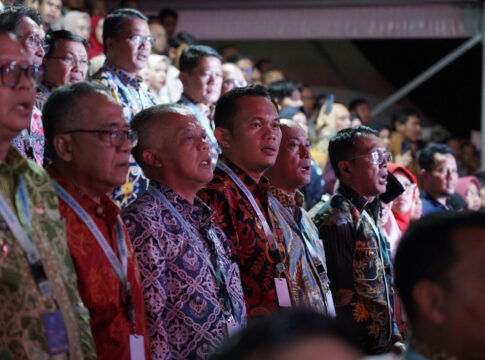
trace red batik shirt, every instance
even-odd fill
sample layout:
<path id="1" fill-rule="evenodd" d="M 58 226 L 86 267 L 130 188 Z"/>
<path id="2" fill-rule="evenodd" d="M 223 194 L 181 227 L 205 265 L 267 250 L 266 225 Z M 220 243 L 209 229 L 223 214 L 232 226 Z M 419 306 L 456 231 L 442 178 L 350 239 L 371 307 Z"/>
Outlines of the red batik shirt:
<path id="1" fill-rule="evenodd" d="M 215 168 L 213 180 L 197 194 L 214 210 L 214 219 L 217 225 L 223 230 L 231 245 L 232 255 L 239 266 L 248 316 L 250 318 L 274 311 L 278 307 L 274 282 L 274 278 L 278 276 L 275 269 L 275 261 L 270 255 L 269 251 L 270 247 L 261 224 L 251 204 L 244 194 L 232 180 L 222 170 Z M 268 216 L 268 191 L 269 183 L 265 178 L 261 178 L 259 184 L 242 170 L 221 155 L 218 159 L 230 167 L 236 175 L 250 191 L 266 217 L 269 225 L 272 229 L 275 238 L 284 256 L 284 244 L 281 231 L 275 220 Z"/>
<path id="2" fill-rule="evenodd" d="M 98 359 L 130 360 L 129 334 L 133 334 L 132 324 L 128 320 L 125 304 L 124 289 L 118 277 L 101 247 L 89 229 L 73 210 L 59 197 L 59 205 L 61 217 L 65 219 L 66 223 L 68 246 L 75 265 L 78 281 L 78 287 L 82 300 L 89 311 L 91 329 L 95 342 Z M 101 204 L 97 203 L 80 189 L 59 174 L 54 168 L 50 167 L 48 172 L 80 205 L 91 217 L 112 248 L 116 255 L 119 256 L 117 247 L 115 225 L 121 209 L 106 195 L 101 196 Z M 127 276 L 130 283 L 135 311 L 136 333 L 144 336 L 146 360 L 151 357 L 141 281 L 137 261 L 124 225 L 128 258 L 128 272 Z"/>

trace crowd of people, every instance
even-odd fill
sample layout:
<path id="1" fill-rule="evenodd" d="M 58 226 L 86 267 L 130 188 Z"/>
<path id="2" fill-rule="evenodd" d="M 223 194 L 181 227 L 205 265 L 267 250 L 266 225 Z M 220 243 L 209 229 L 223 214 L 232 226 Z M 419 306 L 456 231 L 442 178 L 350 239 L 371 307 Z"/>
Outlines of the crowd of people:
<path id="1" fill-rule="evenodd" d="M 167 8 L 151 20 L 138 10 L 136 1 L 122 1 L 119 8 L 108 13 L 103 1 L 18 0 L 4 5 L 0 13 L 0 359 L 344 359 L 373 358 L 434 359 L 480 359 L 485 353 L 480 327 L 485 314 L 479 294 L 485 288 L 484 247 L 485 217 L 485 175 L 477 172 L 480 165 L 473 144 L 452 137 L 441 142 L 424 140 L 420 114 L 412 108 L 397 111 L 388 126 L 373 122 L 368 101 L 359 97 L 346 106 L 331 94 L 315 97 L 312 88 L 287 78 L 268 58 L 255 62 L 231 45 L 218 50 L 200 43 L 192 34 L 176 32 L 178 14 Z"/>

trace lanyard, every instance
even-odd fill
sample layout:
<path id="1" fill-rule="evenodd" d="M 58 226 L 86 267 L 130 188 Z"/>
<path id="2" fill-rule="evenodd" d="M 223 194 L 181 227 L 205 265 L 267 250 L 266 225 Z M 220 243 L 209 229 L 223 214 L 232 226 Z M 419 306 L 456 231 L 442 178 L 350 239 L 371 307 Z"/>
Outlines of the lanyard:
<path id="1" fill-rule="evenodd" d="M 227 165 L 220 161 L 218 161 L 216 167 L 225 172 L 244 194 L 254 210 L 262 225 L 263 229 L 272 251 L 278 258 L 276 264 L 276 269 L 280 276 L 281 276 L 285 273 L 286 267 L 283 262 L 281 254 L 279 251 L 278 246 L 272 232 L 271 231 L 268 223 L 265 217 L 262 213 L 260 208 L 256 202 L 253 196 L 242 182 L 236 175 Z"/>
<path id="2" fill-rule="evenodd" d="M 215 233 L 212 228 L 209 231 L 209 236 L 213 243 L 215 254 L 209 258 L 205 249 L 200 242 L 200 237 L 195 234 L 189 226 L 186 221 L 170 202 L 159 190 L 152 186 L 151 186 L 148 192 L 154 197 L 160 200 L 177 220 L 190 237 L 194 240 L 193 243 L 199 250 L 201 254 L 205 257 L 210 270 L 215 278 L 217 287 L 221 290 L 222 295 L 224 299 L 226 310 L 231 310 L 234 315 L 234 310 L 232 302 L 227 291 L 226 281 L 225 283 L 226 275 L 222 263 L 219 259 L 217 248 L 222 246 L 218 237 Z"/>
<path id="3" fill-rule="evenodd" d="M 54 297 L 53 291 L 45 272 L 38 250 L 34 243 L 31 231 L 32 225 L 27 191 L 23 177 L 20 177 L 17 193 L 20 200 L 20 208 L 19 210 L 25 218 L 28 228 L 27 230 L 23 228 L 14 212 L 11 210 L 3 196 L 0 193 L 0 213 L 6 222 L 12 233 L 22 248 L 26 256 L 36 283 L 42 296 L 45 297 Z"/>
<path id="4" fill-rule="evenodd" d="M 115 226 L 118 250 L 121 259 L 121 263 L 116 255 L 95 223 L 89 215 L 69 193 L 56 182 L 53 183 L 57 194 L 81 219 L 89 229 L 104 252 L 113 269 L 119 278 L 121 283 L 124 288 L 127 311 L 129 321 L 135 324 L 135 315 L 131 290 L 130 284 L 127 278 L 127 266 L 128 262 L 127 257 L 126 240 L 122 225 L 122 220 L 118 217 Z"/>
<path id="5" fill-rule="evenodd" d="M 124 85 L 121 79 L 119 77 L 119 82 L 118 86 L 121 87 L 127 99 L 129 104 L 132 105 L 130 104 L 136 105 L 137 109 L 132 113 L 136 113 L 135 114 L 143 109 L 143 102 L 142 102 L 140 93 L 137 90 L 137 93 L 139 97 L 139 101 L 136 101 L 136 100 L 133 96 L 129 87 Z"/>

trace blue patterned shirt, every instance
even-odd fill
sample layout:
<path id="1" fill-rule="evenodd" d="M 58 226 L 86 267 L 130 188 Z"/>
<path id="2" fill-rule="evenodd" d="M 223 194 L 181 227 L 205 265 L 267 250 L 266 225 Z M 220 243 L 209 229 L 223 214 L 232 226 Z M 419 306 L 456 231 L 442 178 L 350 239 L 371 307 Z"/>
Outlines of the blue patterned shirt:
<path id="1" fill-rule="evenodd" d="M 196 197 L 193 205 L 168 188 L 152 181 L 150 189 L 122 212 L 123 217 L 137 256 L 143 281 L 146 311 L 151 339 L 152 359 L 206 359 L 226 335 L 226 321 L 228 313 L 223 300 L 228 299 L 232 304 L 232 312 L 236 322 L 243 326 L 246 322 L 246 312 L 238 265 L 230 260 L 230 251 L 229 244 L 223 232 L 212 221 L 212 210 L 200 199 Z M 193 232 L 199 238 L 193 239 L 161 200 L 150 193 L 153 189 L 164 195 L 180 214 Z M 209 266 L 212 256 L 216 257 L 225 276 L 222 276 L 227 292 L 221 291 L 221 287 L 217 288 L 215 278 Z M 212 228 L 220 241 L 216 243 L 210 239 L 209 232 Z"/>

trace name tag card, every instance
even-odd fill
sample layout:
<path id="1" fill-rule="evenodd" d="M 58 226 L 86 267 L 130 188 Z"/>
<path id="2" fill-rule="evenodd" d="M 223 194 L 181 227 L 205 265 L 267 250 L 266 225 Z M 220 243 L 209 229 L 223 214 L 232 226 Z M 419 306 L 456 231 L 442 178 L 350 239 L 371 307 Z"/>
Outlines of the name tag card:
<path id="1" fill-rule="evenodd" d="M 133 360 L 145 360 L 145 354 L 144 339 L 142 335 L 133 334 L 129 336 L 130 350 L 130 359 Z"/>
<path id="2" fill-rule="evenodd" d="M 274 278 L 275 283 L 278 302 L 278 303 L 280 307 L 290 307 L 292 306 L 288 288 L 287 281 L 285 278 Z"/>
<path id="3" fill-rule="evenodd" d="M 69 344 L 68 340 L 67 333 L 64 323 L 60 310 L 55 310 L 55 311 L 43 313 L 41 316 L 43 323 L 50 354 L 52 356 L 60 354 L 69 352 Z"/>

